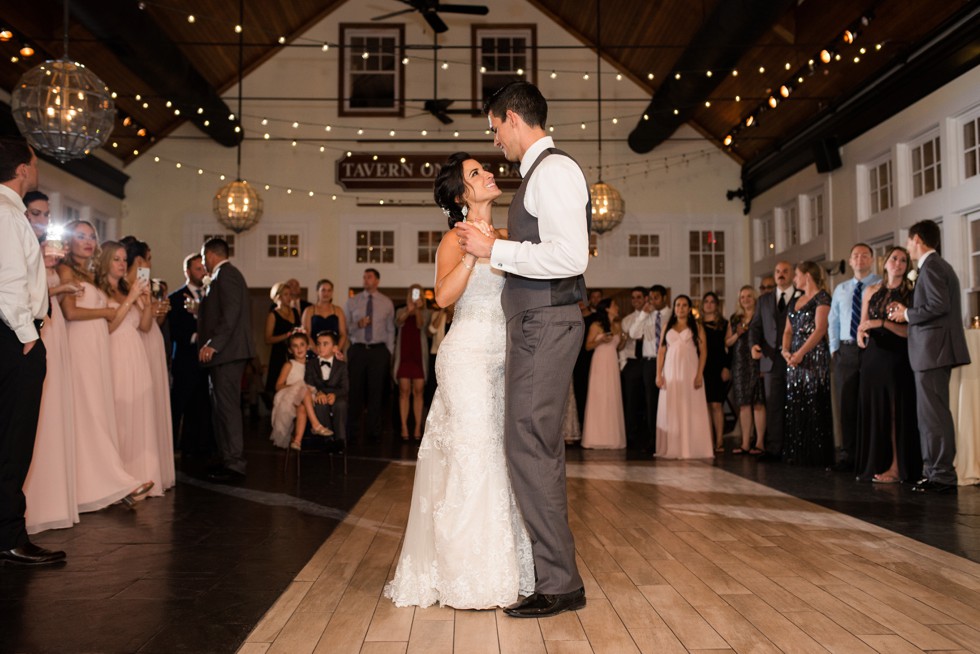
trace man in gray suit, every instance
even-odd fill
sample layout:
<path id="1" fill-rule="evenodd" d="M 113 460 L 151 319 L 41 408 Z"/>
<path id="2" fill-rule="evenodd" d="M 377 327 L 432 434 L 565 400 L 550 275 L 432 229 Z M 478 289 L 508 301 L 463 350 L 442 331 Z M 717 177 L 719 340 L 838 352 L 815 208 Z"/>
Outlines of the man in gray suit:
<path id="1" fill-rule="evenodd" d="M 915 375 L 917 397 L 916 402 L 923 460 L 923 478 L 913 487 L 913 491 L 943 494 L 957 492 L 957 476 L 953 464 L 955 456 L 955 427 L 949 407 L 949 387 L 952 368 L 970 363 L 962 319 L 959 281 L 954 270 L 936 251 L 941 241 L 940 227 L 932 220 L 923 220 L 910 227 L 906 247 L 913 261 L 917 261 L 918 271 L 911 308 L 896 302 L 888 306 L 889 319 L 908 323 L 908 346 L 910 363 Z"/>
<path id="2" fill-rule="evenodd" d="M 501 88 L 484 106 L 495 142 L 509 161 L 519 161 L 523 180 L 511 203 L 508 218 L 508 240 L 496 240 L 464 222 L 457 227 L 463 249 L 480 258 L 490 258 L 491 265 L 508 273 L 500 300 L 507 320 L 505 447 L 512 484 L 532 542 L 536 576 L 535 594 L 504 610 L 508 616 L 526 618 L 546 617 L 585 607 L 584 587 L 576 566 L 573 536 L 568 526 L 564 445 L 560 429 L 573 369 L 583 338 L 583 321 L 577 303 L 587 297 L 583 275 L 589 261 L 590 197 L 584 174 L 574 160 L 556 147 L 545 131 L 547 103 L 535 85 L 518 81 Z"/>
<path id="3" fill-rule="evenodd" d="M 227 242 L 219 238 L 212 238 L 202 246 L 202 258 L 211 279 L 199 308 L 198 327 L 199 361 L 209 371 L 213 421 L 215 438 L 222 461 L 222 466 L 211 471 L 208 479 L 224 483 L 240 481 L 244 478 L 246 465 L 243 450 L 243 431 L 240 399 L 242 378 L 247 361 L 256 355 L 251 331 L 248 287 L 242 274 L 228 261 L 229 251 Z"/>

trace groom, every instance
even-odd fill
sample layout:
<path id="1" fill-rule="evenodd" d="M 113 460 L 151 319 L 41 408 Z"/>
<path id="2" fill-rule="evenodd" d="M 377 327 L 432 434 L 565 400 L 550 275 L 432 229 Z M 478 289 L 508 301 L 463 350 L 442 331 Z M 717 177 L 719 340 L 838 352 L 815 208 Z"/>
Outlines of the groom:
<path id="1" fill-rule="evenodd" d="M 573 537 L 568 524 L 564 445 L 560 430 L 573 368 L 583 337 L 583 321 L 577 303 L 585 298 L 584 272 L 588 264 L 591 210 L 589 190 L 582 169 L 546 135 L 547 103 L 537 88 L 528 82 L 514 82 L 498 90 L 483 106 L 497 145 L 509 161 L 519 161 L 523 180 L 509 207 L 507 240 L 496 240 L 465 222 L 457 226 L 461 246 L 470 254 L 490 260 L 493 266 L 508 273 L 501 300 L 507 323 L 505 446 L 511 481 L 532 542 L 537 582 L 534 594 L 504 611 L 512 617 L 531 618 L 547 617 L 586 606 L 583 584 L 576 567 Z"/>

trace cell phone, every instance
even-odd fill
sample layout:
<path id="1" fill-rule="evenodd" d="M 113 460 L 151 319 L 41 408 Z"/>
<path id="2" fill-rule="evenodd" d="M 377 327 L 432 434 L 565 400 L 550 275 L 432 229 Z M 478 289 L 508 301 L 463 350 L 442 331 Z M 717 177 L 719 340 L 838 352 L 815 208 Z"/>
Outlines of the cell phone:
<path id="1" fill-rule="evenodd" d="M 421 291 L 417 288 L 413 288 L 415 289 L 412 289 L 411 297 L 413 302 L 415 302 L 419 300 Z"/>
<path id="2" fill-rule="evenodd" d="M 150 269 L 145 267 L 138 267 L 136 277 L 138 282 L 144 282 L 148 285 L 150 282 Z"/>

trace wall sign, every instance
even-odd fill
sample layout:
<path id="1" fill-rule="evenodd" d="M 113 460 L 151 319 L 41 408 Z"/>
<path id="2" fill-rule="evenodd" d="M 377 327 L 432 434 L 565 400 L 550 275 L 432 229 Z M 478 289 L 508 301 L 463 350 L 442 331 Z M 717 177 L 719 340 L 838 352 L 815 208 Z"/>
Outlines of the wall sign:
<path id="1" fill-rule="evenodd" d="M 434 181 L 442 165 L 451 153 L 420 153 L 406 154 L 384 153 L 375 154 L 353 153 L 348 157 L 343 157 L 336 162 L 336 182 L 345 190 L 389 191 L 394 190 L 424 191 L 431 193 Z M 509 162 L 499 153 L 476 153 L 472 156 L 494 174 L 497 185 L 503 191 L 516 191 L 521 182 L 518 162 Z"/>

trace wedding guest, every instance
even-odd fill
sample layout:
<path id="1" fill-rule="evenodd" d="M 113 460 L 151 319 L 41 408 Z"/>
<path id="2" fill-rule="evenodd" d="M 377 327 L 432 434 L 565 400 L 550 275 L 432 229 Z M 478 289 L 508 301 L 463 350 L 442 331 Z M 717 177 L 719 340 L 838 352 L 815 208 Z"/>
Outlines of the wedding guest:
<path id="1" fill-rule="evenodd" d="M 23 138 L 0 138 L 0 564 L 30 566 L 54 564 L 65 559 L 64 551 L 51 551 L 31 543 L 25 524 L 25 499 L 22 488 L 31 465 L 46 369 L 45 347 L 40 335 L 48 301 L 43 258 L 36 236 L 25 219 L 26 208 L 21 198 L 29 191 L 36 190 L 38 181 L 37 157 Z M 10 608 L 17 621 L 17 608 Z"/>
<path id="2" fill-rule="evenodd" d="M 426 326 L 430 317 L 420 285 L 414 283 L 407 291 L 406 306 L 399 309 L 395 315 L 395 323 L 397 330 L 393 367 L 394 375 L 398 385 L 401 428 L 401 437 L 404 442 L 409 439 L 408 421 L 410 407 L 414 415 L 414 426 L 412 436 L 415 440 L 421 440 L 423 399 L 425 382 L 428 372 L 428 343 Z"/>
<path id="3" fill-rule="evenodd" d="M 787 365 L 785 423 L 785 458 L 787 462 L 801 465 L 828 466 L 833 465 L 834 455 L 830 378 L 830 359 L 827 336 L 831 299 L 825 289 L 823 269 L 815 262 L 805 261 L 797 265 L 794 284 L 803 294 L 791 302 L 783 335 L 781 352 Z"/>
<path id="4" fill-rule="evenodd" d="M 66 325 L 59 304 L 61 295 L 78 293 L 80 286 L 73 284 L 61 284 L 55 268 L 65 253 L 60 241 L 47 240 L 42 246 L 47 277 L 51 316 L 45 320 L 40 335 L 45 346 L 47 367 L 37 427 L 33 461 L 23 486 L 27 509 L 25 516 L 27 533 L 32 534 L 51 529 L 71 527 L 79 521 L 75 487 L 75 446 L 74 410 L 71 382 L 71 360 Z"/>
<path id="5" fill-rule="evenodd" d="M 750 323 L 749 341 L 753 359 L 759 361 L 764 385 L 766 401 L 766 418 L 765 453 L 759 456 L 758 461 L 778 461 L 782 458 L 784 442 L 784 421 L 786 386 L 786 363 L 780 352 L 788 306 L 797 293 L 792 284 L 792 264 L 782 260 L 775 265 L 772 278 L 764 278 L 760 289 L 767 289 L 759 299 L 757 309 Z M 769 289 L 768 279 L 774 282 Z"/>
<path id="6" fill-rule="evenodd" d="M 61 295 L 61 307 L 67 323 L 68 340 L 72 358 L 71 373 L 76 434 L 76 497 L 79 513 L 96 511 L 121 500 L 132 506 L 152 489 L 154 482 L 147 478 L 141 483 L 126 471 L 118 449 L 119 435 L 116 415 L 108 325 L 110 321 L 121 322 L 130 306 L 113 308 L 108 306 L 108 296 L 96 286 L 94 272 L 98 251 L 98 239 L 94 227 L 86 221 L 74 221 L 65 226 L 66 256 L 58 268 L 61 283 L 81 286 L 80 293 Z"/>
<path id="7" fill-rule="evenodd" d="M 646 300 L 647 292 L 644 287 L 638 286 L 630 290 L 630 301 L 633 311 L 622 319 L 622 330 L 627 337 L 624 347 L 620 351 L 620 373 L 626 431 L 627 445 L 630 449 L 641 449 L 646 445 L 645 402 L 646 396 L 643 375 L 643 337 L 635 338 L 629 335 L 633 323 L 642 317 L 642 310 Z"/>
<path id="8" fill-rule="evenodd" d="M 138 279 L 131 286 L 126 279 L 127 265 L 126 248 L 118 242 L 106 241 L 102 245 L 95 272 L 96 286 L 109 297 L 108 308 L 118 310 L 109 324 L 109 350 L 113 387 L 113 404 L 116 416 L 118 450 L 125 469 L 135 479 L 150 479 L 155 483 L 149 495 L 162 496 L 164 491 L 162 467 L 160 461 L 154 398 L 148 358 L 139 331 L 149 331 L 154 320 L 147 281 Z"/>
<path id="9" fill-rule="evenodd" d="M 602 290 L 593 288 L 589 290 L 587 295 L 588 303 L 579 302 L 579 306 L 582 312 L 584 327 L 582 346 L 578 354 L 573 371 L 573 384 L 580 425 L 584 423 L 584 414 L 587 401 L 588 388 L 593 351 L 586 348 L 589 330 L 593 322 L 598 319 L 597 306 L 603 298 Z"/>
<path id="10" fill-rule="evenodd" d="M 294 308 L 301 317 L 306 309 L 312 306 L 312 303 L 307 300 L 303 295 L 302 288 L 299 281 L 294 278 L 290 278 L 284 283 L 289 287 L 291 300 L 290 306 Z"/>
<path id="11" fill-rule="evenodd" d="M 333 450 L 342 449 L 346 443 L 347 434 L 349 383 L 348 366 L 345 361 L 336 357 L 339 336 L 335 332 L 325 331 L 316 335 L 316 358 L 310 360 L 306 368 L 306 383 L 312 390 L 314 411 L 318 421 L 328 429 L 333 431 L 334 435 L 328 443 Z"/>
<path id="12" fill-rule="evenodd" d="M 716 293 L 710 291 L 704 294 L 701 304 L 701 324 L 705 332 L 707 357 L 704 372 L 705 393 L 708 404 L 709 418 L 716 452 L 723 451 L 724 420 L 723 411 L 723 404 L 727 398 L 729 382 L 731 378 L 730 359 L 726 344 L 726 336 L 729 331 L 728 321 L 721 314 L 720 301 Z"/>
<path id="13" fill-rule="evenodd" d="M 312 425 L 312 433 L 318 436 L 331 436 L 335 434 L 318 420 L 313 407 L 311 388 L 305 381 L 308 359 L 309 339 L 305 333 L 295 332 L 290 335 L 287 343 L 292 357 L 283 366 L 276 384 L 276 394 L 274 399 L 271 419 L 272 429 L 270 440 L 278 447 L 300 450 L 303 436 L 308 422 Z"/>
<path id="14" fill-rule="evenodd" d="M 731 350 L 733 386 L 733 400 L 739 411 L 739 422 L 741 434 L 741 445 L 733 450 L 734 455 L 748 452 L 753 455 L 762 455 L 766 430 L 767 411 L 764 384 L 760 369 L 760 362 L 752 356 L 749 332 L 757 311 L 757 302 L 755 292 L 749 284 L 740 289 L 738 304 L 735 312 L 732 316 L 725 342 Z M 754 426 L 755 440 L 752 446 L 752 436 Z"/>
<path id="15" fill-rule="evenodd" d="M 703 377 L 707 355 L 704 330 L 691 313 L 691 301 L 687 295 L 678 295 L 674 302 L 672 314 L 666 325 L 658 354 L 657 383 L 662 395 L 658 405 L 656 458 L 679 459 L 714 458 Z"/>
<path id="16" fill-rule="evenodd" d="M 864 289 L 881 281 L 880 277 L 873 272 L 874 254 L 870 247 L 862 242 L 851 247 L 849 263 L 854 273 L 852 278 L 841 283 L 834 289 L 828 322 L 829 347 L 834 369 L 834 378 L 838 401 L 841 441 L 840 452 L 835 469 L 850 472 L 854 471 L 854 451 L 857 435 L 860 377 L 862 350 L 856 343 L 857 333 L 861 317 L 861 308 Z"/>
<path id="17" fill-rule="evenodd" d="M 198 357 L 197 330 L 197 312 L 205 290 L 204 281 L 207 275 L 201 256 L 198 252 L 187 255 L 182 263 L 186 283 L 168 297 L 170 308 L 167 321 L 173 344 L 171 358 L 172 383 L 171 390 L 171 418 L 173 433 L 173 444 L 185 456 L 206 456 L 214 450 L 207 370 L 201 366 Z"/>
<path id="18" fill-rule="evenodd" d="M 387 384 L 389 387 L 391 355 L 394 349 L 394 307 L 392 301 L 378 290 L 381 275 L 376 269 L 368 268 L 363 273 L 363 290 L 348 300 L 345 311 L 351 344 L 348 351 L 350 392 L 349 422 L 356 426 L 366 406 L 365 429 L 368 439 L 378 441 L 382 433 L 384 412 L 382 408 Z"/>
<path id="19" fill-rule="evenodd" d="M 937 252 L 941 242 L 941 233 L 938 223 L 926 219 L 910 227 L 906 248 L 910 256 L 919 265 L 914 294 L 914 307 L 909 307 L 894 301 L 888 308 L 890 318 L 909 323 L 908 343 L 911 368 L 915 373 L 918 423 L 921 439 L 924 477 L 913 487 L 913 491 L 934 494 L 957 493 L 957 476 L 954 464 L 956 446 L 955 427 L 949 408 L 949 385 L 952 368 L 971 364 L 962 322 L 960 283 L 953 268 Z"/>
<path id="20" fill-rule="evenodd" d="M 153 318 L 147 330 L 138 330 L 146 351 L 153 397 L 158 451 L 161 473 L 160 488 L 164 491 L 174 486 L 176 482 L 170 391 L 170 380 L 167 362 L 165 339 L 159 323 L 169 314 L 169 301 L 163 287 L 154 292 L 151 279 L 149 296 L 150 312 Z M 121 241 L 125 248 L 128 265 L 126 282 L 130 287 L 137 283 L 138 270 L 141 268 L 152 269 L 152 253 L 147 243 L 139 240 L 132 236 L 126 236 Z"/>
<path id="21" fill-rule="evenodd" d="M 667 305 L 667 291 L 664 286 L 657 284 L 651 287 L 647 296 L 647 301 L 642 309 L 642 314 L 630 325 L 629 336 L 643 341 L 642 351 L 644 362 L 644 382 L 647 434 L 644 450 L 653 450 L 657 441 L 657 424 L 660 390 L 657 380 L 658 358 L 660 345 L 665 328 L 672 315 L 671 309 Z"/>
<path id="22" fill-rule="evenodd" d="M 909 362 L 908 339 L 908 325 L 895 322 L 887 317 L 887 305 L 897 302 L 908 307 L 913 307 L 913 287 L 907 276 L 910 264 L 908 252 L 904 248 L 895 246 L 886 255 L 884 266 L 885 280 L 864 290 L 862 320 L 858 330 L 858 345 L 864 350 L 861 356 L 858 439 L 855 450 L 857 476 L 859 480 L 881 483 L 915 482 L 921 477 L 922 457 L 917 423 L 914 376 Z"/>
<path id="23" fill-rule="evenodd" d="M 581 446 L 587 449 L 622 449 L 626 447 L 626 437 L 618 359 L 618 350 L 625 346 L 626 337 L 621 328 L 618 305 L 610 298 L 603 298 L 596 307 L 596 320 L 592 322 L 587 335 L 585 348 L 593 352 L 582 433 Z"/>
<path id="24" fill-rule="evenodd" d="M 333 331 L 337 333 L 340 339 L 337 349 L 336 356 L 343 359 L 347 341 L 347 325 L 344 313 L 338 306 L 333 303 L 334 287 L 333 283 L 327 279 L 319 279 L 316 285 L 317 300 L 316 304 L 308 306 L 304 309 L 301 318 L 304 331 L 312 339 L 318 334 L 324 331 Z"/>
<path id="25" fill-rule="evenodd" d="M 27 209 L 26 214 L 31 227 L 40 242 L 43 242 L 46 238 L 46 234 L 50 219 L 50 214 L 49 197 L 45 194 L 37 190 L 33 190 L 26 193 L 23 198 L 23 202 Z"/>
<path id="26" fill-rule="evenodd" d="M 275 305 L 270 309 L 266 321 L 264 339 L 265 343 L 271 346 L 268 364 L 266 382 L 266 395 L 270 400 L 275 395 L 277 379 L 282 368 L 289 358 L 287 342 L 289 337 L 293 332 L 302 327 L 301 314 L 293 305 L 294 296 L 291 288 L 285 281 L 273 285 L 270 291 L 270 298 Z"/>

